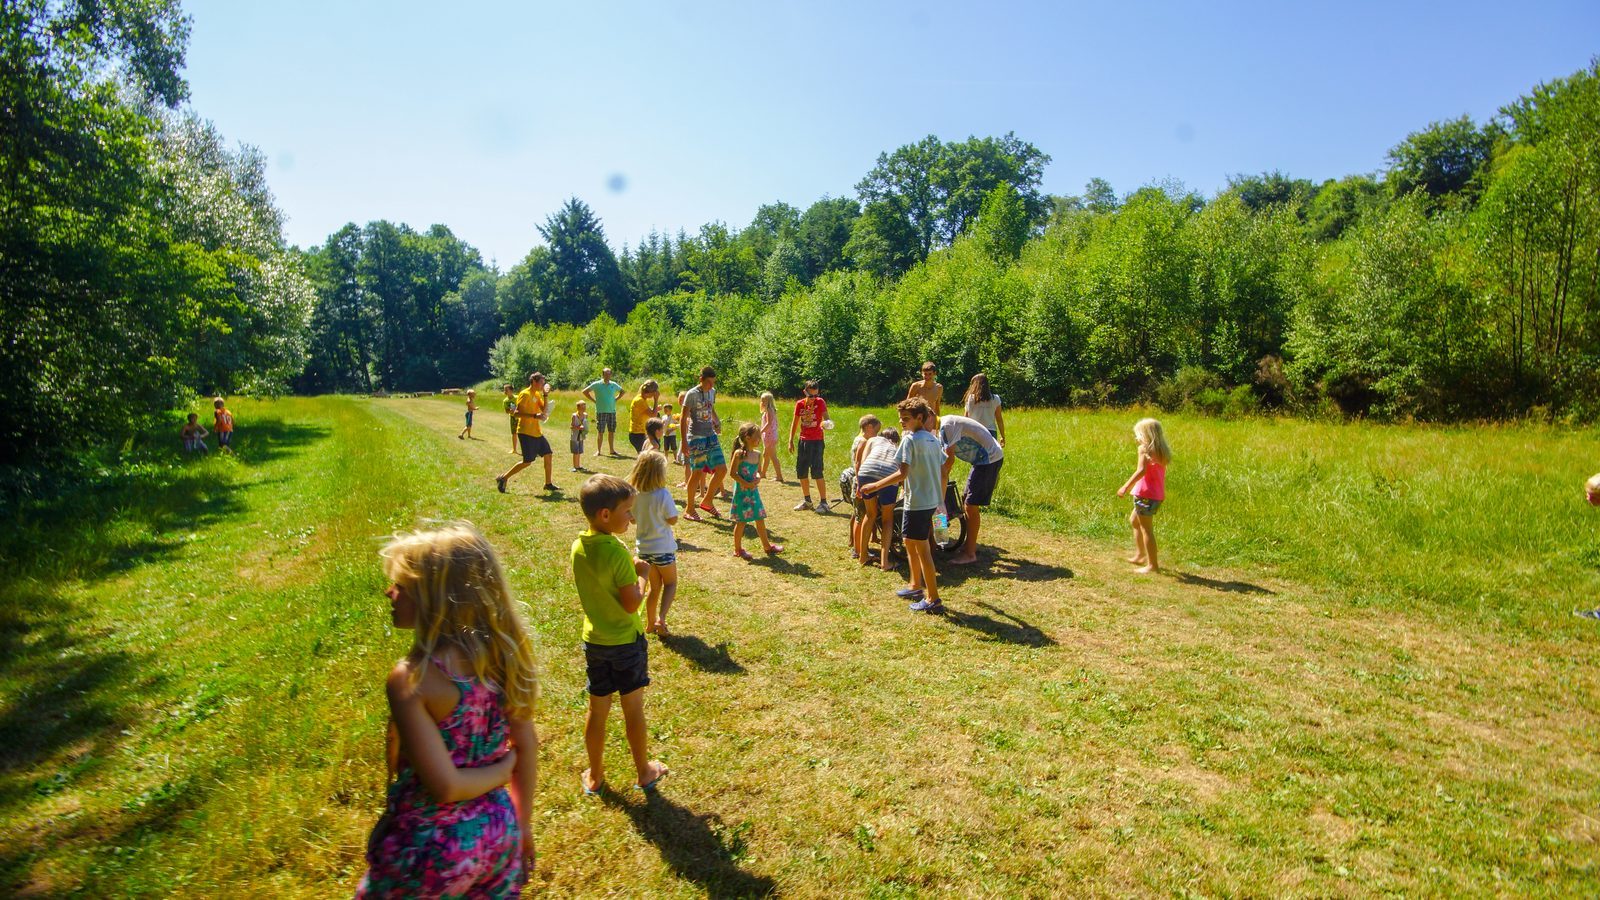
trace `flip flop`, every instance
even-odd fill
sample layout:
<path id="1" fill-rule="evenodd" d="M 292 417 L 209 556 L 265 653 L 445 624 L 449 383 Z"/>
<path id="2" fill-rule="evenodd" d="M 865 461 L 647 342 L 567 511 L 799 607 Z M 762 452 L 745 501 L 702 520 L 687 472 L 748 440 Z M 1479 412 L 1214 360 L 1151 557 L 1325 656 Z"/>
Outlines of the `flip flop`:
<path id="1" fill-rule="evenodd" d="M 580 774 L 580 784 L 583 795 L 589 797 L 598 796 L 607 789 L 604 781 L 599 782 L 595 788 L 591 788 L 587 786 L 585 778 Z M 583 774 L 587 774 L 589 770 L 585 769 Z"/>
<path id="2" fill-rule="evenodd" d="M 720 520 L 723 518 L 719 511 L 714 507 L 703 503 L 698 506 L 698 509 L 709 513 L 712 517 Z"/>
<path id="3" fill-rule="evenodd" d="M 702 522 L 703 520 L 699 515 L 692 510 L 684 512 L 683 517 L 684 519 L 691 522 Z"/>
<path id="4" fill-rule="evenodd" d="M 661 779 L 667 776 L 670 773 L 664 769 L 658 776 L 647 783 L 643 784 L 636 784 L 635 788 L 644 793 L 651 793 L 655 791 Z"/>
<path id="5" fill-rule="evenodd" d="M 738 558 L 748 561 L 753 560 L 754 556 L 747 551 L 742 549 L 733 552 L 733 555 Z"/>

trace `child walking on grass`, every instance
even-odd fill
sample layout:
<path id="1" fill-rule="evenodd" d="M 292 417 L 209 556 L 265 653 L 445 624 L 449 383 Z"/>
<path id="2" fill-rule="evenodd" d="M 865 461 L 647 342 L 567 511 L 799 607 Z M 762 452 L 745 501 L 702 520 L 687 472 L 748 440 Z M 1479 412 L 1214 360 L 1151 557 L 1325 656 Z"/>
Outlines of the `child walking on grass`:
<path id="1" fill-rule="evenodd" d="M 415 631 L 411 649 L 387 676 L 389 710 L 388 757 L 390 777 L 385 810 L 367 844 L 367 868 L 356 897 L 517 897 L 534 865 L 535 846 L 530 824 L 537 777 L 538 744 L 532 718 L 537 686 L 531 643 L 494 550 L 472 524 L 462 523 L 396 537 L 382 551 L 394 627 Z"/>
<path id="2" fill-rule="evenodd" d="M 585 401 L 579 400 L 576 404 L 575 411 L 571 417 L 570 426 L 569 449 L 573 457 L 572 472 L 584 472 L 581 460 L 584 449 L 585 437 L 587 430 L 588 420 Z"/>
<path id="3" fill-rule="evenodd" d="M 794 507 L 796 511 L 812 509 L 811 482 L 815 482 L 819 496 L 815 509 L 819 513 L 830 512 L 830 505 L 826 495 L 826 483 L 823 474 L 825 428 L 832 428 L 832 423 L 828 420 L 826 401 L 820 397 L 819 384 L 816 380 L 808 380 L 804 386 L 805 397 L 796 402 L 789 442 L 789 451 L 797 453 L 796 470 L 803 494 L 803 500 Z M 797 431 L 800 437 L 799 448 L 796 452 L 795 438 Z"/>
<path id="4" fill-rule="evenodd" d="M 474 414 L 477 409 L 476 400 L 476 391 L 470 388 L 466 393 L 467 403 L 467 407 L 465 413 L 465 427 L 458 435 L 458 439 L 468 439 L 472 438 L 472 431 Z"/>
<path id="5" fill-rule="evenodd" d="M 234 428 L 234 417 L 226 407 L 224 399 L 219 396 L 213 399 L 214 413 L 214 426 L 213 431 L 216 435 L 220 452 L 232 455 L 231 446 L 231 441 Z"/>
<path id="6" fill-rule="evenodd" d="M 648 563 L 636 560 L 617 536 L 625 533 L 634 519 L 635 489 L 628 482 L 607 474 L 592 475 L 580 488 L 579 501 L 589 527 L 572 544 L 571 565 L 574 583 L 582 605 L 584 646 L 589 696 L 584 736 L 589 766 L 580 776 L 585 795 L 598 795 L 605 787 L 604 750 L 607 720 L 614 696 L 620 695 L 626 734 L 636 773 L 636 787 L 650 792 L 667 773 L 665 765 L 649 758 L 643 689 L 650 683 L 645 629 L 639 614 L 643 599 L 637 579 L 648 573 Z"/>
<path id="7" fill-rule="evenodd" d="M 764 550 L 769 555 L 781 554 L 784 548 L 770 542 L 765 522 L 766 513 L 759 493 L 760 469 L 762 454 L 760 449 L 761 435 L 759 426 L 753 423 L 744 423 L 738 432 L 737 443 L 732 461 L 735 467 L 734 476 L 736 484 L 730 515 L 733 521 L 734 556 L 749 561 L 754 557 L 742 548 L 742 539 L 747 524 L 753 522 Z"/>
<path id="8" fill-rule="evenodd" d="M 668 636 L 667 615 L 675 598 L 677 586 L 676 556 L 677 544 L 673 529 L 678 519 L 678 509 L 666 484 L 668 468 L 667 457 L 657 450 L 645 450 L 637 460 L 628 479 L 638 493 L 634 511 L 637 522 L 636 550 L 638 558 L 648 565 L 648 595 L 646 601 L 645 632 Z M 651 419 L 660 428 L 659 420 Z"/>
<path id="9" fill-rule="evenodd" d="M 663 443 L 661 450 L 667 457 L 675 462 L 679 461 L 678 450 L 678 421 L 673 412 L 673 404 L 663 404 L 661 419 L 663 426 Z"/>
<path id="10" fill-rule="evenodd" d="M 760 426 L 762 438 L 763 452 L 760 475 L 765 479 L 769 462 L 775 469 L 778 483 L 785 483 L 780 460 L 777 452 L 778 434 L 778 416 L 775 404 L 775 396 L 770 392 L 763 392 L 760 396 Z"/>
<path id="11" fill-rule="evenodd" d="M 1127 561 L 1138 566 L 1137 572 L 1149 574 L 1159 571 L 1156 541 L 1153 529 L 1153 518 L 1164 500 L 1165 470 L 1171 459 L 1171 452 L 1159 422 L 1151 418 L 1138 420 L 1133 429 L 1138 448 L 1136 469 L 1118 491 L 1116 496 L 1123 497 L 1132 491 L 1134 507 L 1129 519 L 1134 534 L 1136 553 Z"/>

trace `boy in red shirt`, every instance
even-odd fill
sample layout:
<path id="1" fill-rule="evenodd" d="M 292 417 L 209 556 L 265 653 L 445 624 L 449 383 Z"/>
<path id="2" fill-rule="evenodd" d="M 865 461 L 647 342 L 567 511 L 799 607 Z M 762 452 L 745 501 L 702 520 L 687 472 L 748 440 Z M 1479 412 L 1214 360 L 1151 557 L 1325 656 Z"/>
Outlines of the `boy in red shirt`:
<path id="1" fill-rule="evenodd" d="M 795 510 L 812 509 L 810 479 L 815 481 L 819 497 L 817 512 L 826 513 L 831 510 L 826 495 L 826 481 L 823 474 L 824 442 L 824 429 L 832 424 L 827 418 L 826 402 L 819 395 L 819 383 L 813 379 L 805 383 L 805 397 L 796 402 L 788 450 L 796 452 L 795 436 L 798 429 L 800 439 L 797 461 L 798 476 L 804 497 Z"/>

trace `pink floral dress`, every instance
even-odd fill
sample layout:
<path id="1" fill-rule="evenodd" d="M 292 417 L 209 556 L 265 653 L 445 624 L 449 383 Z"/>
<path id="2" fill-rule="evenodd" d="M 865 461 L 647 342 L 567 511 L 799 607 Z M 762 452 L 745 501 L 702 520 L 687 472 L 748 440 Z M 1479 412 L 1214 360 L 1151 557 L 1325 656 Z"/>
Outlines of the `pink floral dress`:
<path id="1" fill-rule="evenodd" d="M 494 898 L 518 896 L 527 877 L 522 865 L 521 836 L 514 805 L 505 786 L 468 801 L 434 804 L 410 763 L 402 758 L 398 776 L 388 789 L 385 813 L 369 838 L 367 856 L 369 867 L 357 890 L 357 898 L 422 897 L 453 898 Z M 438 724 L 456 767 L 477 767 L 497 762 L 508 751 L 508 726 L 497 691 L 479 681 L 457 677 L 435 659 L 440 669 L 461 691 L 461 700 L 448 718 Z"/>

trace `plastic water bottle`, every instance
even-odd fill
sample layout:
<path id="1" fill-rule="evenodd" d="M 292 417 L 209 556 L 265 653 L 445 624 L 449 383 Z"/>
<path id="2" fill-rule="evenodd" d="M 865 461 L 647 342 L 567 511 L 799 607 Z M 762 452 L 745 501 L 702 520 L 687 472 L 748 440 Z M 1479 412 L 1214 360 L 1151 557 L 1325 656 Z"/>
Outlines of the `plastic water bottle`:
<path id="1" fill-rule="evenodd" d="M 833 430 L 835 427 L 835 423 L 830 419 L 824 419 L 820 426 L 825 430 Z"/>
<path id="2" fill-rule="evenodd" d="M 948 517 L 945 511 L 941 510 L 935 512 L 932 523 L 933 525 L 933 536 L 935 543 L 942 544 L 946 542 L 948 538 Z"/>

